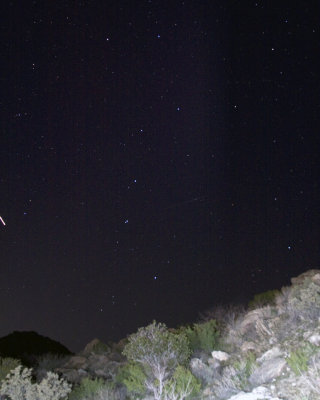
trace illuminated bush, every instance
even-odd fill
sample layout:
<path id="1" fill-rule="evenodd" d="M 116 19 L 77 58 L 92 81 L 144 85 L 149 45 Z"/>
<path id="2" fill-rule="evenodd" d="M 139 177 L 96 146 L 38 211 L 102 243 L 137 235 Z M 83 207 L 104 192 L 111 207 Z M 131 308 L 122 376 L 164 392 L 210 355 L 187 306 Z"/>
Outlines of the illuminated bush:
<path id="1" fill-rule="evenodd" d="M 170 400 L 182 400 L 186 398 L 191 398 L 198 395 L 200 393 L 201 385 L 199 381 L 196 378 L 189 370 L 182 366 L 178 366 L 175 371 L 172 377 L 168 382 L 165 387 L 165 399 Z"/>
<path id="2" fill-rule="evenodd" d="M 71 385 L 62 379 L 59 378 L 57 374 L 50 372 L 47 375 L 39 384 L 32 384 L 31 377 L 32 370 L 28 368 L 22 368 L 22 366 L 18 366 L 9 374 L 1 384 L 0 393 L 1 395 L 8 396 L 10 400 L 55 400 L 66 399 L 71 390 Z"/>
<path id="3" fill-rule="evenodd" d="M 137 333 L 130 335 L 128 344 L 124 348 L 123 353 L 130 361 L 138 364 L 141 368 L 146 377 L 145 384 L 146 389 L 153 394 L 156 400 L 161 398 L 166 383 L 171 377 L 177 366 L 186 364 L 190 354 L 187 337 L 183 334 L 175 334 L 169 331 L 165 325 L 154 321 L 153 323 L 146 327 L 140 328 Z"/>

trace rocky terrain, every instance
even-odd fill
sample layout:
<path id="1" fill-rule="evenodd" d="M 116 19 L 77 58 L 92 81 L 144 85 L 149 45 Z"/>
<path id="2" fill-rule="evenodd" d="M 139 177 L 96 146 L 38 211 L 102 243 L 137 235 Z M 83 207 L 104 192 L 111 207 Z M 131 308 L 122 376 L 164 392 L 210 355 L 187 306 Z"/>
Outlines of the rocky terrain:
<path id="1" fill-rule="evenodd" d="M 203 329 L 210 321 L 215 320 L 219 329 L 219 338 L 212 340 L 212 347 L 193 348 L 186 369 L 196 378 L 200 388 L 197 393 L 187 396 L 169 394 L 162 398 L 166 400 L 198 399 L 221 400 L 320 400 L 320 270 L 310 270 L 299 276 L 291 279 L 291 286 L 274 291 L 270 291 L 265 295 L 258 296 L 248 309 L 242 310 L 230 308 L 220 311 L 214 309 L 193 327 L 176 330 L 169 330 L 171 335 L 178 335 L 182 332 L 191 332 L 196 326 L 200 335 L 206 335 L 204 343 L 210 343 L 209 339 L 215 335 Z M 128 365 L 128 359 L 123 355 L 123 351 L 130 337 L 117 344 L 107 345 L 96 339 L 89 343 L 81 353 L 57 360 L 56 365 L 52 362 L 39 361 L 36 371 L 37 378 L 41 379 L 49 369 L 53 370 L 75 387 L 80 387 L 85 378 L 109 384 L 113 391 L 102 397 L 76 397 L 80 400 L 118 400 L 136 398 L 155 399 L 149 389 L 142 393 L 132 391 L 124 379 L 119 379 L 121 370 Z M 137 376 L 131 375 L 131 382 L 137 384 Z"/>

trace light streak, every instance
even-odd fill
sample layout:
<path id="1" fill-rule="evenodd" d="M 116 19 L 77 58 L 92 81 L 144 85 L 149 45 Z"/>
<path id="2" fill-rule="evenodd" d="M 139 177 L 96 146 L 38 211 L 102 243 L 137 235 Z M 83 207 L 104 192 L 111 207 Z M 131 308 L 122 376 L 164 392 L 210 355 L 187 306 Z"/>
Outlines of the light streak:
<path id="1" fill-rule="evenodd" d="M 3 225 L 5 226 L 6 224 L 2 217 L 0 215 L 0 219 Z"/>

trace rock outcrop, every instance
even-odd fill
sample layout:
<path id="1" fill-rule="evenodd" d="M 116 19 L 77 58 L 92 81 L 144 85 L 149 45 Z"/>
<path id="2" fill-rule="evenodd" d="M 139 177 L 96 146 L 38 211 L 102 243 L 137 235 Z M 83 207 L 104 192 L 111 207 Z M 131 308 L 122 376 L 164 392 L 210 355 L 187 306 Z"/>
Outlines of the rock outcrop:
<path id="1" fill-rule="evenodd" d="M 203 391 L 203 399 L 240 400 L 300 400 L 304 398 L 310 400 L 316 400 L 320 398 L 320 383 L 319 379 L 320 367 L 320 270 L 311 270 L 291 279 L 292 286 L 284 288 L 274 303 L 248 312 L 240 317 L 232 327 L 226 329 L 224 341 L 226 349 L 232 349 L 224 352 L 218 351 L 212 351 L 212 357 L 205 362 L 198 359 L 191 360 L 190 366 L 194 375 L 202 379 L 206 386 Z"/>
<path id="2" fill-rule="evenodd" d="M 79 383 L 83 377 L 102 378 L 107 381 L 111 381 L 116 376 L 119 366 L 123 364 L 125 359 L 119 352 L 113 350 L 107 345 L 102 342 L 98 339 L 95 339 L 86 345 L 83 351 L 69 358 L 69 360 L 55 371 L 62 375 L 70 382 L 75 383 Z"/>

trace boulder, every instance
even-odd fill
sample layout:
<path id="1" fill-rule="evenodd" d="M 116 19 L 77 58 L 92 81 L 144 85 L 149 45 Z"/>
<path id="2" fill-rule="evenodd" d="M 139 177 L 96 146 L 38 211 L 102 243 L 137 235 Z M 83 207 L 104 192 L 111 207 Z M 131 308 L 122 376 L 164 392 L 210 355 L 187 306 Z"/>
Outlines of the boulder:
<path id="1" fill-rule="evenodd" d="M 320 335 L 318 334 L 314 334 L 312 335 L 307 339 L 309 343 L 310 343 L 316 346 L 320 346 Z"/>
<path id="2" fill-rule="evenodd" d="M 313 280 L 314 278 L 316 281 L 320 278 L 316 277 L 315 279 L 315 276 L 320 274 L 320 270 L 316 269 L 312 269 L 303 273 L 296 277 L 291 278 L 291 281 L 292 285 L 302 285 L 305 280 L 305 279 L 309 278 Z"/>
<path id="3" fill-rule="evenodd" d="M 55 370 L 55 372 L 63 374 L 64 377 L 72 383 L 79 383 L 84 376 L 95 377 L 99 377 L 107 380 L 111 380 L 116 376 L 119 366 L 123 364 L 123 357 L 121 360 L 119 354 L 110 352 L 110 348 L 99 340 L 95 339 L 86 345 L 85 349 L 77 355 L 73 356 L 63 365 Z"/>
<path id="4" fill-rule="evenodd" d="M 257 360 L 257 362 L 261 364 L 266 361 L 268 361 L 272 359 L 280 357 L 283 355 L 282 352 L 279 347 L 276 346 L 262 354 Z"/>
<path id="5" fill-rule="evenodd" d="M 91 353 L 105 353 L 111 350 L 110 349 L 106 344 L 99 340 L 99 339 L 96 338 L 94 339 L 86 345 L 82 353 L 82 354 L 87 355 L 88 355 Z"/>
<path id="6" fill-rule="evenodd" d="M 320 286 L 320 270 L 318 274 L 317 272 L 311 279 L 315 284 Z"/>
<path id="7" fill-rule="evenodd" d="M 243 335 L 247 333 L 250 329 L 253 325 L 254 327 L 256 323 L 261 317 L 261 312 L 260 314 L 259 309 L 248 312 L 247 314 L 246 314 L 240 325 L 240 333 Z"/>
<path id="8" fill-rule="evenodd" d="M 76 369 L 85 368 L 87 364 L 87 358 L 83 356 L 76 355 L 76 356 L 69 357 L 71 358 L 66 362 L 68 363 L 64 364 L 62 368 L 67 369 Z"/>
<path id="9" fill-rule="evenodd" d="M 228 353 L 221 351 L 212 351 L 211 355 L 213 359 L 218 361 L 221 362 L 227 361 L 229 358 L 230 357 Z"/>
<path id="10" fill-rule="evenodd" d="M 268 389 L 264 387 L 261 386 L 254 389 L 249 393 L 241 392 L 235 395 L 228 399 L 229 400 L 282 400 L 277 397 L 273 397 Z"/>
<path id="11" fill-rule="evenodd" d="M 201 359 L 197 358 L 193 358 L 190 362 L 190 367 L 191 371 L 196 377 L 204 382 L 208 383 L 209 382 L 215 377 L 216 373 L 216 372 L 215 368 L 204 363 Z"/>
<path id="12" fill-rule="evenodd" d="M 59 368 L 54 372 L 56 372 L 63 375 L 63 378 L 70 382 L 74 384 L 76 383 L 80 383 L 83 378 L 88 376 L 88 374 L 85 370 L 81 369 L 78 370 L 74 369 L 67 369 Z"/>
<path id="13" fill-rule="evenodd" d="M 249 381 L 252 386 L 257 386 L 262 384 L 271 382 L 273 379 L 277 378 L 282 374 L 285 369 L 287 364 L 285 359 L 280 357 L 275 357 L 277 358 L 272 358 L 268 359 L 262 363 L 259 367 L 255 369 L 249 378 Z"/>

